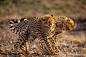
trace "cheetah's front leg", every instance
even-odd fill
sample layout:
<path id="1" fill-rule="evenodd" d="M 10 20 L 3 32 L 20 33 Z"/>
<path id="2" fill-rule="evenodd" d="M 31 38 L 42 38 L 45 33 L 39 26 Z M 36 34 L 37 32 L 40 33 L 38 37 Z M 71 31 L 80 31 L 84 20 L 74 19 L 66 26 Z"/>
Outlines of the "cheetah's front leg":
<path id="1" fill-rule="evenodd" d="M 55 49 L 59 52 L 61 52 L 58 47 L 56 43 L 56 39 L 54 38 L 49 38 L 49 41 L 52 42 L 54 51 Z"/>
<path id="2" fill-rule="evenodd" d="M 52 50 L 54 51 L 52 52 L 51 51 L 46 49 L 42 42 L 40 42 L 40 49 L 49 54 L 57 54 L 55 51 L 56 51 L 55 48 L 59 49 L 58 48 L 57 46 L 53 46 Z"/>
<path id="3" fill-rule="evenodd" d="M 40 40 L 40 49 L 45 52 L 49 54 L 51 54 L 49 51 L 49 49 L 48 51 Z"/>
<path id="4" fill-rule="evenodd" d="M 48 39 L 45 38 L 44 41 L 49 50 L 48 50 L 44 47 L 43 43 L 40 42 L 41 49 L 45 52 L 49 54 L 58 54 L 55 52 L 55 48 L 54 50 Z"/>

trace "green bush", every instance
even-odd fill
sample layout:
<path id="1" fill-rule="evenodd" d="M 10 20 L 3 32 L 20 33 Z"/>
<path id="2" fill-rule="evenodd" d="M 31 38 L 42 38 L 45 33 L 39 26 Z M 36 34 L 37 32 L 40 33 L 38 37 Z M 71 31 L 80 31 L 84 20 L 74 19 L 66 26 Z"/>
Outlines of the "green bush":
<path id="1" fill-rule="evenodd" d="M 46 11 L 43 13 L 48 14 L 49 14 L 49 11 Z"/>
<path id="2" fill-rule="evenodd" d="M 86 0 L 83 0 L 83 4 L 85 4 L 86 6 Z"/>
<path id="3" fill-rule="evenodd" d="M 52 8 L 53 7 L 48 7 L 48 6 L 44 4 L 43 7 L 44 10 L 51 10 Z"/>
<path id="4" fill-rule="evenodd" d="M 20 1 L 21 0 L 12 0 L 13 3 L 18 4 Z"/>
<path id="5" fill-rule="evenodd" d="M 22 4 L 26 4 L 28 2 L 24 1 L 22 2 L 20 3 Z"/>
<path id="6" fill-rule="evenodd" d="M 0 11 L 0 17 L 2 14 L 1 9 Z"/>
<path id="7" fill-rule="evenodd" d="M 57 3 L 53 5 L 52 8 L 54 9 L 58 9 L 59 4 Z"/>
<path id="8" fill-rule="evenodd" d="M 81 8 L 84 9 L 86 8 L 82 5 Z"/>
<path id="9" fill-rule="evenodd" d="M 61 6 L 60 8 L 59 6 L 59 9 L 63 9 L 65 8 Z"/>
<path id="10" fill-rule="evenodd" d="M 0 6 L 4 6 L 10 4 L 6 1 L 0 1 Z"/>
<path id="11" fill-rule="evenodd" d="M 67 11 L 65 10 L 63 10 L 63 13 L 67 13 Z"/>
<path id="12" fill-rule="evenodd" d="M 12 0 L 12 4 L 13 3 L 17 6 L 21 5 L 20 4 L 20 1 L 22 0 Z"/>
<path id="13" fill-rule="evenodd" d="M 66 7 L 70 7 L 70 4 L 66 4 Z"/>
<path id="14" fill-rule="evenodd" d="M 56 10 L 55 14 L 63 14 L 63 11 L 59 9 L 57 10 Z"/>

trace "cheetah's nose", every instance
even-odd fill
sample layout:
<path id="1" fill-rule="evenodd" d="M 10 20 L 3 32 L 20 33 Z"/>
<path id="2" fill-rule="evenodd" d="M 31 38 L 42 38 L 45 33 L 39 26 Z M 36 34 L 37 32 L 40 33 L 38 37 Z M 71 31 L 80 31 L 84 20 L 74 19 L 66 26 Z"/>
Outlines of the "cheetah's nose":
<path id="1" fill-rule="evenodd" d="M 65 30 L 63 27 L 62 30 Z"/>

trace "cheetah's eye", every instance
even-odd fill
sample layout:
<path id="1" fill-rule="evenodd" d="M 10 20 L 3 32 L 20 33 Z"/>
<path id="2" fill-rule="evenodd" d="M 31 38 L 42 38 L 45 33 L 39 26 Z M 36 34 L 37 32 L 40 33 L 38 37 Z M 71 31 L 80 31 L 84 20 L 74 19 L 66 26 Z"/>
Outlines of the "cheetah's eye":
<path id="1" fill-rule="evenodd" d="M 71 21 L 69 19 L 66 21 Z"/>
<path id="2" fill-rule="evenodd" d="M 51 15 L 52 17 L 54 16 L 52 15 Z"/>
<path id="3" fill-rule="evenodd" d="M 45 19 L 42 20 L 45 21 Z"/>

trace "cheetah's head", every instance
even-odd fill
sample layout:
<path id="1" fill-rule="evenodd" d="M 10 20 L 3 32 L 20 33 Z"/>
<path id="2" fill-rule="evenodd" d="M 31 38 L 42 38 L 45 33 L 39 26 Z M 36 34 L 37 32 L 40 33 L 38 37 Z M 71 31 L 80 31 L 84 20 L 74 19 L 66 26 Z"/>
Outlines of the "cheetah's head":
<path id="1" fill-rule="evenodd" d="M 64 22 L 63 24 L 63 28 L 61 29 L 66 30 L 71 30 L 75 28 L 77 26 L 74 25 L 74 21 L 73 20 L 69 18 L 69 19 Z"/>
<path id="2" fill-rule="evenodd" d="M 48 26 L 49 27 L 53 26 L 54 22 L 54 18 L 53 15 L 46 15 L 42 18 L 42 22 L 44 26 Z"/>

